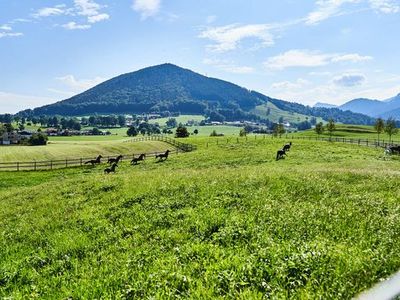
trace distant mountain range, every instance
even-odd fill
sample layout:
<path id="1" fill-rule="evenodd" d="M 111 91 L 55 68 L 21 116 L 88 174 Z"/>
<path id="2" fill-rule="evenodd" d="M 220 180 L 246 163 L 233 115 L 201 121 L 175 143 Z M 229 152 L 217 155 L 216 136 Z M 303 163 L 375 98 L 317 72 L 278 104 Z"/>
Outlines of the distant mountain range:
<path id="1" fill-rule="evenodd" d="M 187 69 L 182 68 L 172 64 L 162 64 L 119 76 L 106 81 L 82 93 L 65 100 L 52 104 L 20 112 L 19 115 L 59 115 L 72 116 L 99 113 L 125 113 L 176 112 L 188 114 L 202 114 L 216 119 L 221 118 L 228 120 L 253 120 L 257 121 L 269 119 L 266 107 L 267 103 L 271 103 L 278 109 L 291 114 L 296 113 L 312 117 L 321 117 L 326 120 L 333 117 L 337 122 L 355 124 L 372 124 L 374 119 L 365 115 L 348 111 L 344 112 L 337 108 L 315 107 L 306 106 L 296 103 L 271 98 L 260 93 L 252 91 L 229 82 L 204 76 Z"/>
<path id="2" fill-rule="evenodd" d="M 400 93 L 396 96 L 385 100 L 379 100 L 363 98 L 360 98 L 349 101 L 344 104 L 336 107 L 344 111 L 348 110 L 354 112 L 364 114 L 375 118 L 380 117 L 386 119 L 391 117 L 400 120 Z M 313 106 L 316 107 L 333 107 L 332 105 L 323 103 L 318 103 Z"/>

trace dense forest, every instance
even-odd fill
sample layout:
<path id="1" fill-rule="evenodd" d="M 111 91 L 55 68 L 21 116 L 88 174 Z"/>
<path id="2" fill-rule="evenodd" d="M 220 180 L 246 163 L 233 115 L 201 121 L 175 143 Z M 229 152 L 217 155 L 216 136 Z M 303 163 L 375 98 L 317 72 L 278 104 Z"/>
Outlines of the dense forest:
<path id="1" fill-rule="evenodd" d="M 290 112 L 294 112 L 310 116 L 321 117 L 326 120 L 332 118 L 339 122 L 351 124 L 373 124 L 374 119 L 364 115 L 348 111 L 344 112 L 335 108 L 314 108 L 296 103 L 274 99 L 257 92 L 251 91 L 226 81 L 207 77 L 186 69 L 170 64 L 164 64 L 158 66 L 150 67 L 132 73 L 124 74 L 106 81 L 87 91 L 68 99 L 52 104 L 30 110 L 26 110 L 18 113 L 22 116 L 56 115 L 73 116 L 97 113 L 101 114 L 108 113 L 118 114 L 127 113 L 152 113 L 177 112 L 184 114 L 201 114 L 213 117 L 210 119 L 219 119 L 229 121 L 260 121 L 260 117 L 249 112 L 258 105 L 264 104 L 269 101 L 282 110 Z"/>

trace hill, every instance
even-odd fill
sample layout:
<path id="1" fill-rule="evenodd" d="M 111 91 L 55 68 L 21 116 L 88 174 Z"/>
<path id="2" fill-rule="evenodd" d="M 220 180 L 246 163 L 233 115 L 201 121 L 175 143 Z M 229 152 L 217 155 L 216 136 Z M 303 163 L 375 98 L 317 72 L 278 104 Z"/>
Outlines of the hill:
<path id="1" fill-rule="evenodd" d="M 165 163 L 156 163 L 150 159 L 135 167 L 123 162 L 115 175 L 103 175 L 104 166 L 36 172 L 0 172 L 0 298 L 24 299 L 28 298 L 47 299 L 158 299 L 173 298 L 196 299 L 287 299 L 348 299 L 390 275 L 400 267 L 398 235 L 400 229 L 399 200 L 399 159 L 383 159 L 383 150 L 352 145 L 295 140 L 288 158 L 275 162 L 274 155 L 285 140 L 279 139 L 242 139 L 228 143 L 222 137 L 217 146 L 216 139 L 195 138 L 190 141 L 199 145 L 199 151 L 171 156 Z"/>
<path id="2" fill-rule="evenodd" d="M 188 114 L 205 114 L 212 117 L 216 120 L 223 118 L 228 121 L 245 120 L 260 120 L 266 118 L 254 112 L 256 106 L 264 105 L 271 101 L 275 106 L 288 112 L 303 114 L 327 119 L 336 115 L 336 121 L 350 123 L 369 124 L 374 121 L 366 116 L 348 113 L 344 119 L 333 110 L 322 108 L 313 108 L 295 103 L 290 105 L 285 101 L 274 99 L 257 92 L 249 90 L 229 82 L 204 76 L 189 70 L 170 64 L 164 64 L 147 68 L 134 72 L 118 76 L 102 83 L 74 97 L 49 105 L 22 112 L 20 114 L 49 115 L 77 115 L 99 113 L 119 113 L 178 112 Z"/>
<path id="3" fill-rule="evenodd" d="M 351 100 L 340 106 L 339 108 L 343 110 L 351 110 L 349 111 L 365 114 L 372 117 L 381 117 L 386 118 L 392 117 L 400 120 L 400 93 L 396 96 L 382 101 L 363 98 Z"/>

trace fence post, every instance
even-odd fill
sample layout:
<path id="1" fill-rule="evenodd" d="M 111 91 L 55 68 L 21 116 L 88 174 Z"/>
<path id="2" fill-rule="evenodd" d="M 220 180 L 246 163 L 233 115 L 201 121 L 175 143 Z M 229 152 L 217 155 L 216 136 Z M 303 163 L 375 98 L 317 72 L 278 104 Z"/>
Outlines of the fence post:
<path id="1" fill-rule="evenodd" d="M 17 162 L 17 171 L 19 171 L 19 162 Z"/>
<path id="2" fill-rule="evenodd" d="M 80 160 L 80 166 L 82 166 L 83 162 L 81 157 Z"/>
<path id="3" fill-rule="evenodd" d="M 50 168 L 52 171 L 53 167 L 53 163 L 51 159 L 50 164 Z"/>
<path id="4" fill-rule="evenodd" d="M 34 163 L 34 171 L 36 171 L 36 160 Z"/>
<path id="5" fill-rule="evenodd" d="M 64 166 L 68 167 L 68 160 L 66 158 L 66 165 Z"/>

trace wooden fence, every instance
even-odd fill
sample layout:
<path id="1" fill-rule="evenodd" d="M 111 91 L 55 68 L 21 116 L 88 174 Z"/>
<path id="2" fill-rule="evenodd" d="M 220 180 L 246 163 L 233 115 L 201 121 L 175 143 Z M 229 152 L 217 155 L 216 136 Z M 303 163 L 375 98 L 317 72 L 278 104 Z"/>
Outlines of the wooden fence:
<path id="1" fill-rule="evenodd" d="M 28 162 L 10 162 L 0 163 L 0 171 L 30 171 L 49 170 L 63 168 L 84 166 L 87 161 L 94 159 L 94 157 L 82 157 L 80 158 L 70 158 L 55 160 L 32 161 Z M 170 154 L 177 154 L 180 152 L 188 152 L 196 150 L 198 148 L 194 145 L 182 143 L 171 138 L 162 136 L 149 136 L 147 137 L 136 138 L 128 141 L 129 142 L 152 141 L 161 141 L 169 144 L 174 146 L 175 150 L 171 150 Z M 121 161 L 126 160 L 131 160 L 134 156 L 136 157 L 144 152 L 139 153 L 123 154 Z M 158 154 L 165 153 L 163 152 L 150 152 L 146 153 L 146 157 L 154 157 Z M 102 161 L 105 162 L 111 157 L 115 157 L 120 154 L 112 155 L 102 155 L 103 157 Z"/>
<path id="2" fill-rule="evenodd" d="M 149 141 L 161 141 L 172 145 L 183 152 L 189 152 L 197 150 L 197 146 L 192 144 L 183 143 L 169 137 L 160 135 L 154 135 L 156 136 L 151 136 L 137 137 L 130 140 L 128 142 Z"/>

